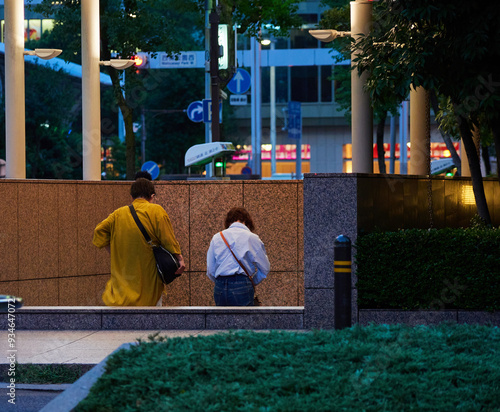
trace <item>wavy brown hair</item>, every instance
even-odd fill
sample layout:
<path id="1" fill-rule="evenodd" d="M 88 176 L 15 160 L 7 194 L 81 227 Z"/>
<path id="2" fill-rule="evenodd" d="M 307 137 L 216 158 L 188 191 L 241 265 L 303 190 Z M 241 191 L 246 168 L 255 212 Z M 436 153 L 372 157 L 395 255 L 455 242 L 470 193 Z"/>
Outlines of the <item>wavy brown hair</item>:
<path id="1" fill-rule="evenodd" d="M 226 230 L 233 222 L 239 221 L 243 223 L 253 232 L 255 228 L 253 221 L 248 211 L 243 207 L 235 207 L 230 209 L 226 216 L 225 223 Z"/>

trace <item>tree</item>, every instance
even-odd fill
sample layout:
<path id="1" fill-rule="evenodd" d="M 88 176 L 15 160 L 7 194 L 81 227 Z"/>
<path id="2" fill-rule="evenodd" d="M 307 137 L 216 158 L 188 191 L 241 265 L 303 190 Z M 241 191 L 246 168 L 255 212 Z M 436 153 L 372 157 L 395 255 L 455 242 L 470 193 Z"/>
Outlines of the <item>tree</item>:
<path id="1" fill-rule="evenodd" d="M 101 60 L 108 60 L 112 57 L 128 59 L 133 57 L 137 50 L 149 52 L 165 51 L 173 55 L 186 47 L 193 49 L 200 46 L 200 40 L 195 34 L 201 29 L 199 15 L 193 3 L 175 0 L 100 0 L 100 18 Z M 81 16 L 80 3 L 71 1 L 56 2 L 44 0 L 33 10 L 54 18 L 55 22 L 51 37 L 60 40 L 64 45 L 64 51 L 61 57 L 71 61 L 81 61 L 81 45 L 80 38 Z M 126 88 L 130 93 L 123 94 L 119 72 L 111 68 L 104 68 L 108 73 L 112 81 L 115 100 L 123 115 L 125 126 L 127 179 L 134 179 L 136 158 L 135 135 L 133 130 L 134 110 L 141 104 L 137 100 L 137 93 L 130 92 L 143 87 L 134 67 L 126 70 Z M 198 17 L 198 21 L 192 17 Z"/>
<path id="2" fill-rule="evenodd" d="M 173 55 L 182 50 L 199 50 L 203 48 L 203 21 L 205 4 L 205 0 L 100 0 L 100 12 L 101 60 L 109 60 L 112 55 L 119 58 L 130 58 L 139 50 L 145 52 L 156 52 L 163 51 Z M 296 0 L 220 0 L 218 12 L 221 16 L 221 22 L 229 24 L 231 33 L 234 21 L 240 25 L 240 33 L 257 34 L 264 23 L 271 23 L 270 30 L 276 32 L 286 31 L 292 23 L 298 23 Z M 79 34 L 81 12 L 79 2 L 70 1 L 56 2 L 49 0 L 44 0 L 33 9 L 55 19 L 55 25 L 51 35 L 65 44 L 62 57 L 71 61 L 79 58 L 81 47 Z M 133 129 L 134 113 L 143 104 L 129 91 L 145 90 L 141 76 L 137 76 L 134 68 L 126 69 L 126 88 L 129 92 L 124 95 L 120 83 L 120 74 L 113 69 L 106 69 L 112 80 L 115 99 L 123 115 L 126 133 L 126 148 L 127 178 L 132 179 L 135 172 L 136 149 Z M 223 85 L 231 79 L 232 70 L 221 73 Z M 234 43 L 229 47 L 230 61 L 234 61 Z M 231 43 L 234 37 L 230 34 L 229 38 Z"/>
<path id="3" fill-rule="evenodd" d="M 78 117 L 80 109 L 80 90 L 72 78 L 61 70 L 55 71 L 48 67 L 26 64 L 25 74 L 26 96 L 25 102 L 26 112 L 26 173 L 28 178 L 50 179 L 59 178 L 74 179 L 81 178 L 81 142 L 78 148 L 78 140 L 81 140 L 81 135 L 72 133 L 74 119 Z M 0 124 L 5 127 L 5 113 L 2 109 L 0 113 Z"/>
<path id="4" fill-rule="evenodd" d="M 355 64 L 360 72 L 369 71 L 367 86 L 374 102 L 386 100 L 388 90 L 401 99 L 406 95 L 410 86 L 417 87 L 421 86 L 428 90 L 436 89 L 437 93 L 449 97 L 454 109 L 454 113 L 469 163 L 474 193 L 479 216 L 487 223 L 491 222 L 485 196 L 478 155 L 472 136 L 472 128 L 479 125 L 479 118 L 484 119 L 492 130 L 494 135 L 498 136 L 500 121 L 499 115 L 500 103 L 500 76 L 497 63 L 500 57 L 500 49 L 498 41 L 500 37 L 500 5 L 494 2 L 457 0 L 437 0 L 431 3 L 424 0 L 383 0 L 379 3 L 381 13 L 371 33 L 355 45 L 360 54 Z"/>

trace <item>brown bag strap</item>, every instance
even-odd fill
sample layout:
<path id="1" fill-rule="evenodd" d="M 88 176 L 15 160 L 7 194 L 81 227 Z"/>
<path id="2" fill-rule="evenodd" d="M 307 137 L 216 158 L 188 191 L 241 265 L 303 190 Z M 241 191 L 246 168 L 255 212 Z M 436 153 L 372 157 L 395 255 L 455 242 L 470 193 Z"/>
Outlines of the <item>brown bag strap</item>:
<path id="1" fill-rule="evenodd" d="M 255 289 L 255 285 L 253 280 L 252 278 L 245 267 L 236 256 L 232 250 L 222 232 L 223 231 L 219 232 L 220 235 L 226 245 L 235 259 L 244 271 L 250 280 L 254 289 Z"/>

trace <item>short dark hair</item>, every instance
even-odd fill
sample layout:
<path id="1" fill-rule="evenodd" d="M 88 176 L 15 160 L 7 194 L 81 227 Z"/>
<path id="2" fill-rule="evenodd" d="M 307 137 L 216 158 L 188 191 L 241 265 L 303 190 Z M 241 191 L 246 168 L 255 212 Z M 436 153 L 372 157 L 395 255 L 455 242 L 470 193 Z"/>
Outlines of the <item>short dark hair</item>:
<path id="1" fill-rule="evenodd" d="M 152 181 L 152 175 L 147 171 L 141 171 L 143 170 L 136 172 L 134 179 L 135 180 L 137 180 L 139 178 L 144 178 L 148 180 Z"/>
<path id="2" fill-rule="evenodd" d="M 253 232 L 255 228 L 253 221 L 248 211 L 243 207 L 235 207 L 230 209 L 226 216 L 225 223 L 226 230 L 233 222 L 239 221 L 243 223 Z"/>
<path id="3" fill-rule="evenodd" d="M 137 178 L 131 186 L 130 193 L 133 199 L 141 198 L 150 199 L 155 193 L 155 188 L 153 182 L 145 178 Z"/>

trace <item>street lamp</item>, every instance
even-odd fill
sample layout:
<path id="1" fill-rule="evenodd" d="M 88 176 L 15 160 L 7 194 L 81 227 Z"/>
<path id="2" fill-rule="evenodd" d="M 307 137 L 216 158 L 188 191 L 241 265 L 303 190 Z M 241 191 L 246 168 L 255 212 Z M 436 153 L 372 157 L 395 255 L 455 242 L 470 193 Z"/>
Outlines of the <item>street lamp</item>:
<path id="1" fill-rule="evenodd" d="M 100 29 L 99 0 L 86 0 L 81 2 L 81 27 L 82 49 L 82 132 L 83 180 L 101 180 L 101 134 L 100 91 L 100 65 L 110 66 L 122 70 L 133 65 L 135 61 L 126 59 L 112 59 L 108 61 L 100 61 Z"/>
<path id="2" fill-rule="evenodd" d="M 112 67 L 118 70 L 123 70 L 132 66 L 135 64 L 135 60 L 127 59 L 111 59 L 108 61 L 100 61 L 99 63 L 100 65 Z"/>
<path id="3" fill-rule="evenodd" d="M 331 29 L 325 29 L 323 30 L 309 30 L 309 33 L 318 40 L 322 41 L 323 42 L 330 42 L 332 41 L 338 37 L 344 37 L 351 36 L 351 32 L 347 31 L 339 31 Z"/>
<path id="4" fill-rule="evenodd" d="M 43 49 L 37 48 L 33 50 L 24 50 L 24 55 L 35 56 L 40 58 L 44 60 L 49 60 L 60 55 L 63 51 L 60 49 Z"/>

